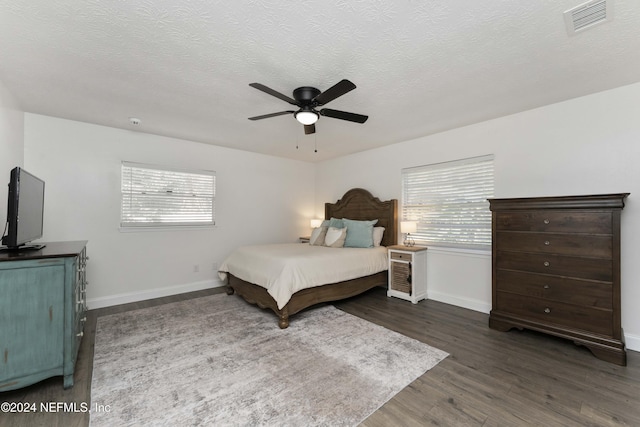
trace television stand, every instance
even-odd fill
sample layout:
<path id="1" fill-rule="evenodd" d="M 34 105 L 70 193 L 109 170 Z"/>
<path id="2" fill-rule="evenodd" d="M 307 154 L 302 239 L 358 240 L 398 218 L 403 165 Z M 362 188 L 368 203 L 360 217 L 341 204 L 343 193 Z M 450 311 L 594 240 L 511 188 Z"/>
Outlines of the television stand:
<path id="1" fill-rule="evenodd" d="M 9 252 L 30 251 L 35 251 L 40 250 L 46 246 L 45 244 L 39 244 L 35 245 L 24 245 L 16 247 L 1 246 L 0 248 L 0 252 Z"/>

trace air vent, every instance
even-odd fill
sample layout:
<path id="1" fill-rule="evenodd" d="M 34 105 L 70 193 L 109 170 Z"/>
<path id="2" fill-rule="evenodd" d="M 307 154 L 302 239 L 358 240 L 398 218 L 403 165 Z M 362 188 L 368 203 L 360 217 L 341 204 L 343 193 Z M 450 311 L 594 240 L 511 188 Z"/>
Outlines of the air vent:
<path id="1" fill-rule="evenodd" d="M 613 0 L 592 0 L 564 12 L 564 17 L 568 33 L 572 35 L 602 23 L 612 20 L 612 6 Z"/>

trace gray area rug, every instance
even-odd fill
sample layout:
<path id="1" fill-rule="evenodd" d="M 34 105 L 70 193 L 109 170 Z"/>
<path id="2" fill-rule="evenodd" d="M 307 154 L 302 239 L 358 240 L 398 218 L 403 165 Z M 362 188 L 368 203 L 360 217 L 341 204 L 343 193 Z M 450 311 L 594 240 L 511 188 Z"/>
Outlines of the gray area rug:
<path id="1" fill-rule="evenodd" d="M 329 306 L 313 308 L 294 316 L 288 329 L 278 329 L 276 316 L 272 312 L 249 305 L 239 297 L 220 294 L 140 310 L 100 317 L 97 326 L 90 406 L 100 405 L 108 410 L 91 413 L 91 427 L 168 425 L 175 426 L 354 426 L 361 422 L 406 386 L 447 356 L 444 352 Z"/>

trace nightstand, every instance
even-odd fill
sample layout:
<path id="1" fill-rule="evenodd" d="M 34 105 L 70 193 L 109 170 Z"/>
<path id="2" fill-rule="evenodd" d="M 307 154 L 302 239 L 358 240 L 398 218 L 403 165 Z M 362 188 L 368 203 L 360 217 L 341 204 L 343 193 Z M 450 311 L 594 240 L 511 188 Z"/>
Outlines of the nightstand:
<path id="1" fill-rule="evenodd" d="M 427 247 L 419 246 L 411 246 L 395 245 L 388 247 L 389 267 L 388 291 L 387 295 L 403 299 L 410 301 L 414 304 L 427 297 L 426 276 L 426 264 Z"/>

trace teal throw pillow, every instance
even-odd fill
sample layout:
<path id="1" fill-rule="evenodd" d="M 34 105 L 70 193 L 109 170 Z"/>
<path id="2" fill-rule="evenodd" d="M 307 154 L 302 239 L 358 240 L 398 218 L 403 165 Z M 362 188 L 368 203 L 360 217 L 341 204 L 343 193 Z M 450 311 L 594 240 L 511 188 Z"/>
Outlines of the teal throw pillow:
<path id="1" fill-rule="evenodd" d="M 344 225 L 347 229 L 347 233 L 344 245 L 344 247 L 365 248 L 373 247 L 373 227 L 379 220 L 361 221 L 343 218 L 342 221 Z"/>
<path id="2" fill-rule="evenodd" d="M 333 218 L 332 216 L 329 221 L 329 227 L 340 228 L 344 228 L 345 226 L 343 219 Z"/>

